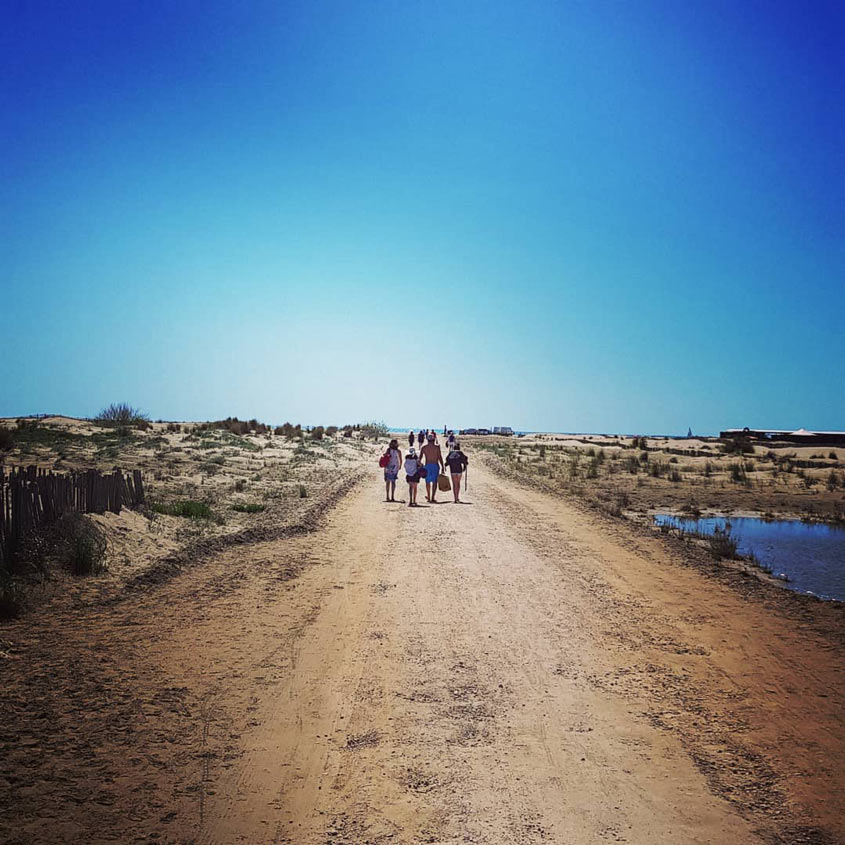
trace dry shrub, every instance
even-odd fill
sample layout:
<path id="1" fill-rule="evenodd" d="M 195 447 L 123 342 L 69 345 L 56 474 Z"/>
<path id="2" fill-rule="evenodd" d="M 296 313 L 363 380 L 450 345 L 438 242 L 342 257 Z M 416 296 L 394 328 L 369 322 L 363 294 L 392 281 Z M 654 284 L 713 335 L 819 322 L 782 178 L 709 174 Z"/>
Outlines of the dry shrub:
<path id="1" fill-rule="evenodd" d="M 360 424 L 360 430 L 364 438 L 370 438 L 377 440 L 384 438 L 389 434 L 389 428 L 383 421 L 371 421 Z"/>
<path id="2" fill-rule="evenodd" d="M 107 547 L 106 537 L 100 528 L 83 514 L 73 511 L 64 514 L 55 522 L 31 532 L 22 542 L 16 557 L 15 569 L 28 579 L 45 577 L 51 566 L 59 567 L 77 575 L 98 574 L 105 570 L 105 558 Z"/>
<path id="3" fill-rule="evenodd" d="M 275 430 L 275 434 L 283 436 L 289 439 L 292 438 L 301 436 L 301 427 L 300 423 L 295 426 L 288 422 L 286 422 L 281 426 L 277 427 Z"/>
<path id="4" fill-rule="evenodd" d="M 737 437 L 735 438 L 728 438 L 722 441 L 720 445 L 721 450 L 725 455 L 734 454 L 753 454 L 755 450 L 753 444 L 746 438 Z"/>
<path id="5" fill-rule="evenodd" d="M 264 434 L 270 431 L 270 427 L 265 424 L 258 421 L 254 418 L 248 421 L 240 421 L 237 416 L 206 423 L 203 427 L 209 429 L 224 430 L 236 435 L 245 435 L 251 432 L 258 434 Z"/>
<path id="6" fill-rule="evenodd" d="M 113 403 L 100 411 L 93 420 L 99 424 L 114 427 L 124 427 L 135 426 L 140 427 L 145 422 L 149 428 L 149 416 L 139 409 L 132 406 L 127 403 Z"/>
<path id="7" fill-rule="evenodd" d="M 98 574 L 105 569 L 105 557 L 107 546 L 105 535 L 98 527 L 83 515 L 75 512 L 71 512 L 62 516 L 53 527 L 55 561 L 74 575 L 85 575 Z"/>
<path id="8" fill-rule="evenodd" d="M 10 451 L 13 449 L 15 441 L 13 431 L 5 427 L 0 426 L 0 458 L 5 453 Z"/>
<path id="9" fill-rule="evenodd" d="M 10 619 L 18 616 L 24 607 L 24 597 L 21 585 L 18 580 L 4 572 L 0 570 L 0 619 Z"/>

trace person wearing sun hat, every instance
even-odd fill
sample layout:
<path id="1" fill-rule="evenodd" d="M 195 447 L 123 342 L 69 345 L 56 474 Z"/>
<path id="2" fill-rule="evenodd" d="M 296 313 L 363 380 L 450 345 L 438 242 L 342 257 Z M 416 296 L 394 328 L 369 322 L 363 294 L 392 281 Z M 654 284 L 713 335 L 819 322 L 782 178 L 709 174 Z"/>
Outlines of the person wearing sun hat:
<path id="1" fill-rule="evenodd" d="M 409 486 L 409 507 L 417 507 L 417 491 L 418 485 L 421 475 L 421 466 L 416 452 L 412 444 L 406 454 L 404 465 L 406 476 L 406 480 Z"/>

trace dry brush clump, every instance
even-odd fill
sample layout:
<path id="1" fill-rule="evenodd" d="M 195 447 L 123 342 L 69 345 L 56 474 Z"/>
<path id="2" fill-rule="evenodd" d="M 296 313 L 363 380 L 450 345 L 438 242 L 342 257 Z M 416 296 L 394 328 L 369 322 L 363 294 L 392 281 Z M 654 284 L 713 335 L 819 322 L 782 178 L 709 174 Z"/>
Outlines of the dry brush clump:
<path id="1" fill-rule="evenodd" d="M 80 514 L 70 513 L 63 516 L 56 524 L 60 553 L 59 563 L 68 571 L 77 576 L 97 574 L 105 570 L 105 559 L 107 544 L 105 535 L 97 526 Z"/>
<path id="2" fill-rule="evenodd" d="M 731 462 L 728 467 L 731 482 L 738 484 L 748 485 L 750 483 L 748 475 L 748 470 L 749 464 L 745 462 Z"/>
<path id="3" fill-rule="evenodd" d="M 370 421 L 357 426 L 363 438 L 378 440 L 386 437 L 389 433 L 389 427 L 382 421 Z"/>
<path id="4" fill-rule="evenodd" d="M 0 569 L 0 619 L 9 619 L 17 617 L 23 610 L 25 606 L 25 594 L 23 585 L 19 579 L 14 577 L 5 571 Z"/>
<path id="5" fill-rule="evenodd" d="M 2 469 L 6 456 L 15 448 L 15 437 L 13 431 L 0 425 L 0 469 Z"/>
<path id="6" fill-rule="evenodd" d="M 720 448 L 723 454 L 730 455 L 754 454 L 755 450 L 753 444 L 746 438 L 736 437 L 738 438 L 728 438 L 720 443 Z"/>
<path id="7" fill-rule="evenodd" d="M 289 439 L 300 438 L 302 437 L 302 428 L 300 424 L 293 425 L 286 421 L 283 425 L 277 426 L 274 431 L 275 435 L 284 437 Z"/>
<path id="8" fill-rule="evenodd" d="M 101 574 L 105 569 L 105 560 L 107 549 L 107 542 L 104 532 L 86 516 L 71 510 L 51 524 L 36 529 L 24 538 L 15 557 L 15 572 L 26 580 L 42 580 L 48 576 L 52 568 L 59 568 L 78 576 Z"/>
<path id="9" fill-rule="evenodd" d="M 198 431 L 223 430 L 236 435 L 243 435 L 251 433 L 260 434 L 268 432 L 271 429 L 265 424 L 260 422 L 256 419 L 252 419 L 248 421 L 243 421 L 235 416 L 222 419 L 198 424 L 194 429 Z"/>
<path id="10" fill-rule="evenodd" d="M 303 429 L 301 424 L 293 425 L 286 421 L 282 426 L 276 426 L 273 432 L 276 436 L 281 436 L 290 439 L 304 439 L 307 433 L 308 438 L 314 441 L 321 441 L 326 437 L 334 437 L 340 429 L 336 426 L 327 426 L 317 425 L 308 430 Z"/>
<path id="11" fill-rule="evenodd" d="M 604 501 L 602 508 L 607 515 L 620 519 L 625 517 L 624 511 L 629 507 L 630 502 L 628 493 L 624 491 L 617 491 Z"/>
<path id="12" fill-rule="evenodd" d="M 113 403 L 102 409 L 93 419 L 93 422 L 104 426 L 127 430 L 132 427 L 147 431 L 150 426 L 150 420 L 148 415 L 139 409 L 132 406 L 127 403 Z"/>

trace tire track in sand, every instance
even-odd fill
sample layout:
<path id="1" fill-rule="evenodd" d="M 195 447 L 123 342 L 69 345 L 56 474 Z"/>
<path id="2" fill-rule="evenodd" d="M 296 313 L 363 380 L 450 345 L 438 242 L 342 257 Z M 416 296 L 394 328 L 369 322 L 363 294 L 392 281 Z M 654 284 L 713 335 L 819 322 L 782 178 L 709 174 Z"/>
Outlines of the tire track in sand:
<path id="1" fill-rule="evenodd" d="M 272 841 L 310 845 L 394 842 L 485 843 L 601 842 L 755 842 L 753 830 L 709 786 L 677 739 L 651 724 L 621 697 L 590 682 L 589 678 L 608 662 L 574 598 L 567 572 L 579 571 L 572 547 L 534 551 L 494 491 L 496 482 L 483 471 L 474 472 L 471 505 L 442 504 L 416 509 L 380 502 L 372 489 L 362 488 L 339 507 L 323 531 L 301 541 L 324 561 L 301 575 L 296 589 L 321 596 L 320 608 L 296 647 L 291 670 L 263 691 L 255 728 L 243 735 L 243 752 L 232 771 L 219 779 L 206 810 L 203 842 Z"/>

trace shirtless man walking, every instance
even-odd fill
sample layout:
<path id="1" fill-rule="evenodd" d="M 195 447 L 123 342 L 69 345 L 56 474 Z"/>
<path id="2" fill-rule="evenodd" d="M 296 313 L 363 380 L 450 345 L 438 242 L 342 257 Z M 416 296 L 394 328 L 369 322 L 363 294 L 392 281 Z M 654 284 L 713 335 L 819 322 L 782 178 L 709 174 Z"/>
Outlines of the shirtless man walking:
<path id="1" fill-rule="evenodd" d="M 420 457 L 425 463 L 424 468 L 426 472 L 426 497 L 429 502 L 436 503 L 437 482 L 441 469 L 445 471 L 445 466 L 440 447 L 435 441 L 435 435 L 431 432 L 428 433 L 426 445 L 421 448 Z"/>

